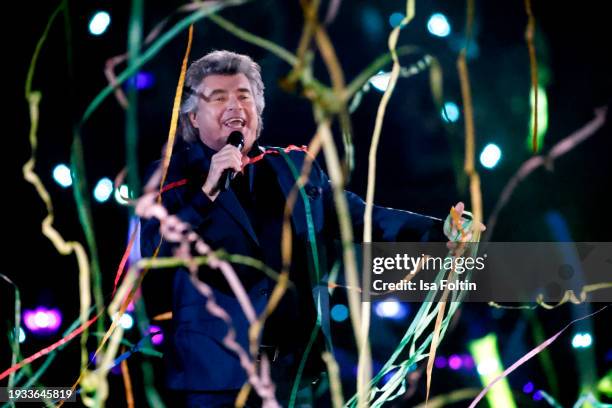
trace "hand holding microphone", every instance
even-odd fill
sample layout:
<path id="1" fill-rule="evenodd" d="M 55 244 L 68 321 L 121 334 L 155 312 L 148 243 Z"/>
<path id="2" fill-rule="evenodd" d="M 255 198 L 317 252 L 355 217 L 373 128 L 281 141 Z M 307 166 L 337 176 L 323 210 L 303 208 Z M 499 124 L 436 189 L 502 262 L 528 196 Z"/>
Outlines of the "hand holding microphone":
<path id="1" fill-rule="evenodd" d="M 240 152 L 244 146 L 244 137 L 240 131 L 233 131 L 228 138 L 227 144 L 237 147 Z M 219 181 L 218 188 L 219 191 L 224 191 L 228 189 L 231 180 L 234 176 L 235 172 L 227 168 L 223 173 Z M 242 159 L 241 161 L 241 167 L 242 165 Z M 240 168 L 238 171 L 242 170 Z"/>
<path id="2" fill-rule="evenodd" d="M 212 156 L 209 172 L 206 180 L 202 188 L 203 192 L 212 200 L 216 198 L 219 192 L 227 189 L 234 174 L 242 170 L 243 160 L 241 149 L 244 147 L 244 138 L 241 132 L 237 131 L 233 131 L 229 136 L 227 141 L 227 145 Z"/>

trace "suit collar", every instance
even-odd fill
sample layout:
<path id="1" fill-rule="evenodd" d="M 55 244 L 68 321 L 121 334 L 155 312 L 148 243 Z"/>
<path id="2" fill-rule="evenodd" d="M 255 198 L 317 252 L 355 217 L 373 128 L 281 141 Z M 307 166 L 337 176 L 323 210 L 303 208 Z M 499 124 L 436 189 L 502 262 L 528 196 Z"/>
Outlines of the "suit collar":
<path id="1" fill-rule="evenodd" d="M 231 189 L 220 193 L 216 200 L 219 204 L 244 230 L 259 247 L 259 242 L 246 212 L 243 208 L 234 192 Z M 193 177 L 201 177 L 208 172 L 210 165 L 210 160 L 215 151 L 210 148 L 199 141 L 190 144 L 186 147 L 187 159 L 187 165 L 190 179 Z M 265 156 L 265 160 L 272 168 L 285 198 L 288 196 L 296 181 L 290 167 L 284 158 L 277 155 L 270 154 Z M 297 233 L 304 232 L 308 229 L 304 215 L 306 212 L 304 202 L 298 194 L 292 213 L 292 220 Z M 266 150 L 255 143 L 248 156 L 255 156 Z M 291 160 L 298 173 L 301 169 L 301 164 Z"/>
<path id="2" fill-rule="evenodd" d="M 209 172 L 211 157 L 217 152 L 215 151 L 198 140 L 188 146 L 187 161 L 188 170 L 190 179 L 195 177 L 204 180 L 205 175 Z M 252 225 L 246 213 L 234 192 L 230 189 L 220 193 L 215 201 L 238 223 L 257 245 L 260 245 Z M 254 146 L 252 150 L 259 150 L 258 146 Z"/>
<path id="3" fill-rule="evenodd" d="M 241 205 L 237 197 L 233 191 L 230 189 L 219 194 L 216 200 L 219 204 L 248 234 L 255 243 L 259 246 L 259 240 L 258 240 L 252 225 L 244 209 Z"/>

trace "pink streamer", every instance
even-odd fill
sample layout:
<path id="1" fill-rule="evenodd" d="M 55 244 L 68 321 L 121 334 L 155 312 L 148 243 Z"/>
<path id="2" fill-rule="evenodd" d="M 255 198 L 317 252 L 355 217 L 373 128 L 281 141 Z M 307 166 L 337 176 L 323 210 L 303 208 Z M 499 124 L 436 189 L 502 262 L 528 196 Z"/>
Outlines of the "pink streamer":
<path id="1" fill-rule="evenodd" d="M 569 323 L 557 333 L 533 349 L 517 361 L 487 385 L 472 402 L 468 408 L 474 408 L 476 405 L 498 381 L 504 378 L 520 366 L 536 355 L 551 344 L 553 342 L 568 328 L 575 323 L 593 316 L 599 313 L 609 306 L 604 306 L 604 307 L 595 312 L 583 317 L 574 320 Z"/>
<path id="2" fill-rule="evenodd" d="M 553 146 L 547 155 L 543 156 L 535 156 L 524 162 L 516 173 L 508 182 L 504 188 L 487 222 L 487 231 L 485 239 L 482 241 L 487 242 L 492 236 L 499 214 L 506 205 L 517 186 L 521 182 L 536 169 L 543 166 L 551 170 L 554 160 L 563 155 L 596 133 L 605 123 L 607 112 L 607 107 L 603 107 L 595 109 L 595 117 L 581 128 L 577 130 Z"/>
<path id="3" fill-rule="evenodd" d="M 246 349 L 245 351 L 236 340 L 236 333 L 232 323 L 231 316 L 221 307 L 217 304 L 211 287 L 198 278 L 198 265 L 193 260 L 191 253 L 192 243 L 197 253 L 208 256 L 208 264 L 211 268 L 218 269 L 222 272 L 234 293 L 248 321 L 252 324 L 256 321 L 257 315 L 245 289 L 229 262 L 219 259 L 205 242 L 192 230 L 190 225 L 174 215 L 169 215 L 164 206 L 155 202 L 159 193 L 152 191 L 152 181 L 149 181 L 144 191 L 151 191 L 144 194 L 136 203 L 136 214 L 143 218 L 157 217 L 160 222 L 160 233 L 166 241 L 179 243 L 179 247 L 174 250 L 174 256 L 184 259 L 191 275 L 191 280 L 195 287 L 207 300 L 205 307 L 213 315 L 224 321 L 228 327 L 228 331 L 222 342 L 229 349 L 236 353 L 242 366 L 246 371 L 248 380 L 261 398 L 265 408 L 276 408 L 280 407 L 275 397 L 275 387 L 270 378 L 270 367 L 264 355 L 262 361 L 259 367 Z M 152 177 L 157 181 L 159 177 Z"/>

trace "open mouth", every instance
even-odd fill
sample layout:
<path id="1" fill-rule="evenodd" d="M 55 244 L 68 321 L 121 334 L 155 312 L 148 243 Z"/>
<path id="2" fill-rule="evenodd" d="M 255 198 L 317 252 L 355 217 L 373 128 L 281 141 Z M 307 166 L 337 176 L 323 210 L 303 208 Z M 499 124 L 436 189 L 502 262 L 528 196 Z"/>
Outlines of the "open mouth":
<path id="1" fill-rule="evenodd" d="M 234 129 L 241 129 L 246 125 L 246 121 L 244 119 L 240 118 L 231 118 L 223 122 L 224 126 Z"/>

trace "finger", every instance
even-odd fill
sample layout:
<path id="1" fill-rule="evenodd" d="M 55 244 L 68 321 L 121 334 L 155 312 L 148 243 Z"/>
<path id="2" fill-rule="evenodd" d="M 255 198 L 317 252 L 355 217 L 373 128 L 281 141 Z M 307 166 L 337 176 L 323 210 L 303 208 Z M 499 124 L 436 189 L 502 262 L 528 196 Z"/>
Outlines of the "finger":
<path id="1" fill-rule="evenodd" d="M 226 144 L 221 150 L 220 149 L 218 153 L 230 151 L 234 151 L 240 153 L 240 149 L 237 147 L 233 145 L 229 144 Z"/>
<path id="2" fill-rule="evenodd" d="M 214 165 L 218 167 L 222 167 L 223 169 L 228 168 L 234 168 L 235 170 L 236 165 L 239 171 L 242 165 L 242 157 L 239 153 L 235 154 L 232 152 L 226 152 L 225 154 L 214 157 L 212 165 Z"/>
<path id="3" fill-rule="evenodd" d="M 465 206 L 463 202 L 459 202 L 455 205 L 455 209 L 459 216 L 462 214 L 465 208 Z"/>
<path id="4" fill-rule="evenodd" d="M 234 161 L 242 164 L 242 155 L 236 147 L 232 146 L 227 146 L 225 147 L 214 155 L 213 156 L 211 162 L 211 167 L 216 165 L 217 166 L 221 165 L 229 161 Z"/>
<path id="5" fill-rule="evenodd" d="M 237 161 L 232 159 L 232 160 L 223 161 L 216 166 L 215 171 L 216 172 L 222 173 L 226 170 L 231 170 L 236 172 L 240 172 L 242 170 L 242 166 L 240 162 Z"/>
<path id="6" fill-rule="evenodd" d="M 242 164 L 241 160 L 234 157 L 233 157 L 228 160 L 228 161 L 224 163 L 224 170 L 227 169 L 231 169 L 235 171 L 236 172 L 240 172 L 242 169 Z"/>
<path id="7" fill-rule="evenodd" d="M 242 161 L 242 155 L 238 149 L 230 145 L 231 149 L 223 150 L 219 151 L 214 157 L 213 155 L 213 161 L 216 160 L 224 160 L 230 158 L 236 159 L 238 161 Z"/>

